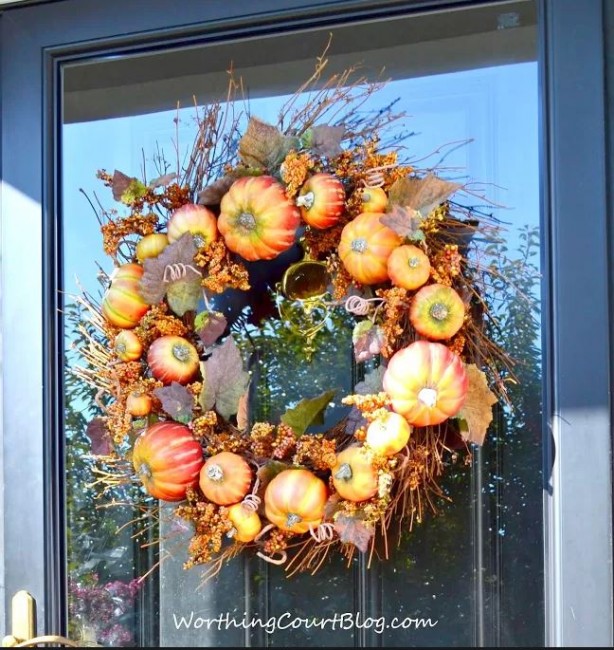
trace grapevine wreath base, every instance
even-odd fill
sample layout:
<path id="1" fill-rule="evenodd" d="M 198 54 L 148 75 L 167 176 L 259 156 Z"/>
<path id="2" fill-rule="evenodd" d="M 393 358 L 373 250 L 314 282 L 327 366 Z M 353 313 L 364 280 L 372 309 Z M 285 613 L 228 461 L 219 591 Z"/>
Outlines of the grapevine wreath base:
<path id="1" fill-rule="evenodd" d="M 469 187 L 447 181 L 402 159 L 399 117 L 388 106 L 374 112 L 358 110 L 383 84 L 368 82 L 353 69 L 323 79 L 326 58 L 320 57 L 313 75 L 282 108 L 276 126 L 238 112 L 233 79 L 227 100 L 197 109 L 197 136 L 185 166 L 172 173 L 162 156 L 156 157 L 160 174 L 154 181 L 101 170 L 97 175 L 111 191 L 119 207 L 109 211 L 92 201 L 101 225 L 104 250 L 116 264 L 99 302 L 88 293 L 78 297 L 87 344 L 78 349 L 83 361 L 74 372 L 96 390 L 95 402 L 101 413 L 88 426 L 88 435 L 109 442 L 99 460 L 97 480 L 111 487 L 127 481 L 142 484 L 141 502 L 150 507 L 159 500 L 176 503 L 174 515 L 193 524 L 186 567 L 206 563 L 211 576 L 234 555 L 248 550 L 292 573 L 319 568 L 333 549 L 351 560 L 357 551 L 373 556 L 388 557 L 389 537 L 410 529 L 443 494 L 437 483 L 453 444 L 482 443 L 496 402 L 505 400 L 504 379 L 511 377 L 509 361 L 487 334 L 489 313 L 481 278 L 479 242 L 486 240 L 495 222 L 452 199 L 452 195 L 478 196 Z M 332 312 L 342 310 L 354 321 L 353 344 L 356 363 L 365 367 L 365 380 L 341 400 L 348 408 L 348 416 L 323 434 L 309 431 L 336 394 L 306 395 L 276 422 L 252 421 L 246 340 L 214 303 L 229 292 L 244 292 L 255 305 L 270 299 L 288 330 L 304 338 L 307 365 Z M 269 264 L 281 266 L 281 281 L 266 287 L 253 287 L 254 269 Z M 258 328 L 257 313 L 248 311 L 242 322 Z"/>

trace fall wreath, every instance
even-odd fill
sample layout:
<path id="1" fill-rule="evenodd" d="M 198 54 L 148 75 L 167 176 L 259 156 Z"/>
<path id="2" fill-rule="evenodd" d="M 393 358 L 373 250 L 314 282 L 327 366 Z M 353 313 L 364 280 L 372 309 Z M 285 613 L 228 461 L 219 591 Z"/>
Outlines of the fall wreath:
<path id="1" fill-rule="evenodd" d="M 333 548 L 351 559 L 357 551 L 373 556 L 388 556 L 388 535 L 411 528 L 442 494 L 437 483 L 453 443 L 482 443 L 496 403 L 506 401 L 505 380 L 512 376 L 510 359 L 488 335 L 488 313 L 479 254 L 480 242 L 488 239 L 489 217 L 453 197 L 471 197 L 471 190 L 403 160 L 397 119 L 391 106 L 363 114 L 359 108 L 384 85 L 359 77 L 355 68 L 324 78 L 326 58 L 320 57 L 313 76 L 284 105 L 274 126 L 238 110 L 237 84 L 232 78 L 226 100 L 196 109 L 197 134 L 186 163 L 173 171 L 161 155 L 157 159 L 160 174 L 153 180 L 100 170 L 98 176 L 120 206 L 110 211 L 92 202 L 100 221 L 104 250 L 116 265 L 99 300 L 84 292 L 82 331 L 88 333 L 77 375 L 94 387 L 101 414 L 91 425 L 112 439 L 99 480 L 114 484 L 125 479 L 142 484 L 144 498 L 176 503 L 174 515 L 193 524 L 186 567 L 204 563 L 215 573 L 227 559 L 248 548 L 290 572 L 318 569 Z M 311 427 L 334 397 L 334 390 L 305 396 L 276 421 L 255 421 L 250 407 L 254 381 L 245 361 L 250 337 L 236 334 L 249 320 L 252 328 L 261 325 L 254 306 L 270 299 L 276 319 L 303 342 L 303 364 L 308 364 L 334 312 L 351 321 L 354 359 L 364 378 L 354 393 L 341 396 L 347 415 L 328 430 L 314 434 Z M 221 307 L 225 295 L 249 294 L 252 307 L 232 322 Z M 274 282 L 254 287 L 255 270 L 269 265 L 281 271 Z"/>

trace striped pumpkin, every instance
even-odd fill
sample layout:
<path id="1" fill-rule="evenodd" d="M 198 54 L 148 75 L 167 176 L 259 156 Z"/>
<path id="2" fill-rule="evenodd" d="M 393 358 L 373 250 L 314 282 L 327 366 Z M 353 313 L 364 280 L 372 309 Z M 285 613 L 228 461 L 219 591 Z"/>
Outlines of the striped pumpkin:
<path id="1" fill-rule="evenodd" d="M 188 488 L 196 487 L 200 471 L 203 465 L 202 447 L 193 437 L 188 427 L 174 422 L 158 422 L 150 427 L 136 439 L 133 451 L 133 466 L 148 493 L 155 498 L 170 502 L 184 500 Z"/>
<path id="2" fill-rule="evenodd" d="M 230 452 L 220 452 L 207 460 L 200 473 L 199 485 L 205 497 L 214 503 L 225 506 L 238 503 L 244 498 L 249 490 L 252 478 L 252 472 L 247 462 L 244 458 L 237 454 Z"/>
<path id="3" fill-rule="evenodd" d="M 103 298 L 101 309 L 103 314 L 107 321 L 116 327 L 124 329 L 132 329 L 137 325 L 142 317 L 147 311 L 149 306 L 144 300 L 139 291 L 139 283 L 143 274 L 143 269 L 139 264 L 129 263 L 116 268 L 110 278 L 111 283 Z"/>
<path id="4" fill-rule="evenodd" d="M 342 182 L 334 175 L 323 173 L 317 173 L 309 179 L 301 189 L 297 202 L 300 207 L 303 220 L 309 225 L 317 229 L 326 229 L 336 224 L 343 213 L 345 208 L 345 193 Z"/>

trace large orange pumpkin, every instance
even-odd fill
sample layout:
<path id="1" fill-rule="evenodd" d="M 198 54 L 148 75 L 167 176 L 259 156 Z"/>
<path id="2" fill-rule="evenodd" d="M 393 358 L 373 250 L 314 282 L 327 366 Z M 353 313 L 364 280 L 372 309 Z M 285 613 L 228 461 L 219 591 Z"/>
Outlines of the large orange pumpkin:
<path id="1" fill-rule="evenodd" d="M 202 468 L 199 481 L 200 487 L 205 497 L 214 503 L 224 506 L 239 503 L 249 491 L 252 478 L 252 472 L 247 462 L 240 455 L 230 452 L 221 452 L 208 459 Z"/>
<path id="2" fill-rule="evenodd" d="M 338 249 L 340 258 L 349 274 L 360 283 L 367 285 L 380 283 L 388 280 L 387 262 L 390 255 L 395 248 L 401 244 L 401 237 L 391 229 L 380 222 L 381 214 L 371 213 L 362 213 L 344 227 Z"/>
<path id="3" fill-rule="evenodd" d="M 133 451 L 133 466 L 148 493 L 154 497 L 166 501 L 179 501 L 185 498 L 187 489 L 197 485 L 199 473 L 203 464 L 202 448 L 194 438 L 188 427 L 174 422 L 158 422 L 150 427 L 136 439 Z"/>
<path id="4" fill-rule="evenodd" d="M 337 455 L 336 464 L 332 471 L 332 478 L 334 486 L 341 497 L 350 501 L 359 502 L 372 498 L 378 492 L 378 479 L 377 472 L 372 463 L 368 458 L 365 449 L 361 447 L 348 447 Z"/>
<path id="5" fill-rule="evenodd" d="M 393 410 L 406 418 L 409 423 L 418 426 L 436 425 L 457 414 L 462 407 L 467 393 L 468 383 L 467 375 L 461 359 L 442 344 L 425 341 L 417 341 L 393 354 L 384 374 L 383 387 L 391 399 Z"/>
<path id="6" fill-rule="evenodd" d="M 218 227 L 229 249 L 249 261 L 273 259 L 294 244 L 296 231 L 300 223 L 300 210 L 287 198 L 283 186 L 270 176 L 246 177 L 236 180 L 221 200 Z"/>
<path id="7" fill-rule="evenodd" d="M 110 285 L 103 298 L 101 309 L 102 313 L 111 324 L 119 328 L 126 329 L 134 328 L 139 322 L 141 318 L 147 311 L 149 307 L 140 294 L 139 283 L 144 272 L 142 267 L 134 262 L 117 267 L 110 277 Z"/>
<path id="8" fill-rule="evenodd" d="M 309 531 L 310 525 L 315 528 L 321 523 L 327 498 L 327 490 L 324 482 L 307 469 L 289 469 L 281 472 L 271 480 L 266 489 L 264 498 L 266 518 L 279 528 L 283 530 L 301 534 Z"/>
<path id="9" fill-rule="evenodd" d="M 335 176 L 325 173 L 318 173 L 308 179 L 301 189 L 296 203 L 301 207 L 301 213 L 305 222 L 316 229 L 326 229 L 336 224 L 343 213 L 345 208 L 345 193 L 342 182 Z"/>

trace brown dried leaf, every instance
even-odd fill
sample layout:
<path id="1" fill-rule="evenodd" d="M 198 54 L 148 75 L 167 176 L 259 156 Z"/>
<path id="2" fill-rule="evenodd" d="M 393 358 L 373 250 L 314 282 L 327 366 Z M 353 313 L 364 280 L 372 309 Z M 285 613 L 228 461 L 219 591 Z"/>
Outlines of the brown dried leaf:
<path id="1" fill-rule="evenodd" d="M 247 391 L 241 396 L 238 403 L 237 414 L 237 428 L 241 431 L 245 431 L 249 425 L 249 385 Z"/>
<path id="2" fill-rule="evenodd" d="M 384 225 L 390 228 L 402 237 L 407 237 L 414 241 L 423 241 L 425 237 L 423 232 L 420 228 L 422 221 L 420 213 L 412 209 L 400 207 L 399 205 L 394 205 L 391 211 L 380 218 L 380 222 Z"/>
<path id="3" fill-rule="evenodd" d="M 433 209 L 446 200 L 462 186 L 459 184 L 441 179 L 431 173 L 422 178 L 407 176 L 394 182 L 388 193 L 390 205 L 397 205 L 410 208 L 419 212 L 422 218 L 426 217 Z"/>
<path id="4" fill-rule="evenodd" d="M 147 185 L 151 189 L 155 189 L 159 187 L 163 187 L 168 185 L 176 179 L 177 175 L 176 173 L 168 173 L 170 174 L 165 174 L 154 179 Z"/>
<path id="5" fill-rule="evenodd" d="M 239 154 L 243 162 L 250 166 L 261 168 L 267 168 L 272 159 L 276 158 L 284 143 L 284 138 L 281 132 L 275 127 L 262 121 L 255 117 L 251 117 L 246 130 L 239 143 Z"/>
<path id="6" fill-rule="evenodd" d="M 144 272 L 139 286 L 142 297 L 149 304 L 157 304 L 163 299 L 172 280 L 173 276 L 172 270 L 185 270 L 185 276 L 181 278 L 182 282 L 200 278 L 199 272 L 189 267 L 193 266 L 196 249 L 191 233 L 185 233 L 176 241 L 166 247 L 157 257 L 146 259 L 143 264 Z"/>
<path id="7" fill-rule="evenodd" d="M 223 197 L 228 191 L 237 178 L 237 176 L 233 174 L 227 174 L 204 188 L 198 195 L 198 203 L 202 205 L 216 205 L 220 203 Z"/>
<path id="8" fill-rule="evenodd" d="M 91 453 L 94 455 L 100 455 L 105 456 L 110 454 L 113 449 L 113 445 L 110 433 L 107 428 L 103 418 L 97 417 L 91 420 L 87 425 L 85 433 L 91 442 Z"/>
<path id="9" fill-rule="evenodd" d="M 168 386 L 158 388 L 153 391 L 154 395 L 159 399 L 165 412 L 175 420 L 182 423 L 186 424 L 191 421 L 193 414 L 194 398 L 187 388 L 177 382 L 173 382 Z"/>
<path id="10" fill-rule="evenodd" d="M 332 158 L 342 153 L 342 149 L 340 144 L 345 134 L 345 126 L 318 125 L 311 128 L 311 149 L 315 153 L 328 158 Z"/>
<path id="11" fill-rule="evenodd" d="M 198 400 L 205 411 L 211 410 L 214 406 L 218 413 L 227 419 L 238 411 L 239 403 L 249 384 L 250 376 L 243 368 L 243 361 L 239 350 L 232 337 L 228 337 L 223 343 L 214 349 L 209 359 L 202 364 L 204 380 L 203 389 Z"/>
<path id="12" fill-rule="evenodd" d="M 362 521 L 354 517 L 344 515 L 340 515 L 335 521 L 334 527 L 339 536 L 341 542 L 354 544 L 364 554 L 368 549 L 369 543 L 374 534 L 372 530 L 365 525 Z"/>
<path id="13" fill-rule="evenodd" d="M 111 187 L 114 200 L 121 201 L 122 197 L 133 181 L 137 180 L 136 178 L 128 176 L 122 172 L 114 170 Z"/>
<path id="14" fill-rule="evenodd" d="M 221 312 L 202 312 L 196 315 L 194 326 L 196 333 L 206 347 L 212 346 L 225 331 L 228 323 L 226 318 Z"/>
<path id="15" fill-rule="evenodd" d="M 467 430 L 461 426 L 461 433 L 463 440 L 477 444 L 482 445 L 484 441 L 488 428 L 493 418 L 492 407 L 498 400 L 488 386 L 486 376 L 475 364 L 468 364 L 466 368 L 468 379 L 468 390 L 464 405 L 456 417 L 467 422 Z"/>

